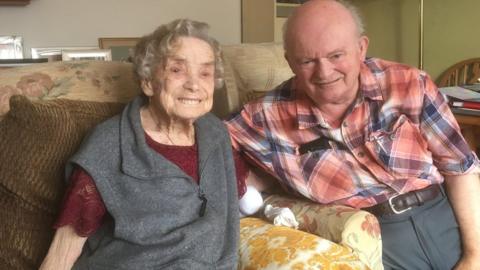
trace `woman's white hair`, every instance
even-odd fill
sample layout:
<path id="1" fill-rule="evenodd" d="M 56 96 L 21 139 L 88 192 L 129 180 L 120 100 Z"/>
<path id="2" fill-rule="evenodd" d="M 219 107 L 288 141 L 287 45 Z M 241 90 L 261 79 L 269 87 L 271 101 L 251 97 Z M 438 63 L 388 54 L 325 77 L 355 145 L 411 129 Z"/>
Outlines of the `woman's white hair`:
<path id="1" fill-rule="evenodd" d="M 178 45 L 179 38 L 184 37 L 193 37 L 207 42 L 211 47 L 214 53 L 215 61 L 215 88 L 219 88 L 223 86 L 223 63 L 221 55 L 220 45 L 215 39 L 208 35 L 209 26 L 205 23 L 186 19 L 177 19 L 167 24 L 161 25 L 152 33 L 142 37 L 135 47 L 132 57 L 132 61 L 134 66 L 134 71 L 139 82 L 148 81 L 152 81 L 156 73 L 159 68 L 165 68 L 167 57 L 175 50 Z"/>

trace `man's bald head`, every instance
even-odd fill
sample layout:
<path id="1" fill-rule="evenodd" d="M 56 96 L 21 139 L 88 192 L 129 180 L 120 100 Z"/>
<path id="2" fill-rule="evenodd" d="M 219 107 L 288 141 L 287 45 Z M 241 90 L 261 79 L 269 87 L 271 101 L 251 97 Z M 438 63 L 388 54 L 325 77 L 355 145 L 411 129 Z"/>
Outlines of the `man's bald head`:
<path id="1" fill-rule="evenodd" d="M 348 17 L 355 25 L 356 31 L 359 36 L 363 35 L 365 30 L 364 28 L 364 24 L 356 7 L 346 1 L 340 0 L 310 0 L 297 8 L 287 20 L 283 28 L 283 36 L 284 48 L 287 49 L 287 43 L 293 32 L 298 32 L 298 27 L 303 28 L 307 25 L 311 24 L 315 25 L 315 18 L 323 17 L 328 20 L 328 17 L 338 18 L 337 16 L 338 12 Z"/>

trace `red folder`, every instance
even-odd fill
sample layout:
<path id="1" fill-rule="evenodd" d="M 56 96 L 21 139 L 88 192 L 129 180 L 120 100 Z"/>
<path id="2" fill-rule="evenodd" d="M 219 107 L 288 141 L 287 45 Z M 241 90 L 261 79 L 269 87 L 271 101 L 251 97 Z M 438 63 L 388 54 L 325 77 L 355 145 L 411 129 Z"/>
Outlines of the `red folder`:
<path id="1" fill-rule="evenodd" d="M 460 108 L 473 109 L 480 110 L 480 102 L 470 101 L 453 101 L 452 103 L 451 101 L 451 106 L 454 107 Z"/>

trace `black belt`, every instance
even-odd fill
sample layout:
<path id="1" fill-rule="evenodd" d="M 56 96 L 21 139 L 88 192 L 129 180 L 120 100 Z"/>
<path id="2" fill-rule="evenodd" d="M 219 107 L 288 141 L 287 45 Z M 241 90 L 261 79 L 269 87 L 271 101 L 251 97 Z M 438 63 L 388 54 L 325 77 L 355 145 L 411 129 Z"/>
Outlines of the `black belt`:
<path id="1" fill-rule="evenodd" d="M 377 216 L 383 216 L 387 215 L 400 214 L 411 209 L 412 207 L 419 206 L 426 202 L 434 199 L 441 191 L 440 185 L 436 184 L 427 187 L 423 189 L 412 191 L 406 193 L 393 196 L 386 201 L 370 207 L 364 208 L 363 209 Z"/>

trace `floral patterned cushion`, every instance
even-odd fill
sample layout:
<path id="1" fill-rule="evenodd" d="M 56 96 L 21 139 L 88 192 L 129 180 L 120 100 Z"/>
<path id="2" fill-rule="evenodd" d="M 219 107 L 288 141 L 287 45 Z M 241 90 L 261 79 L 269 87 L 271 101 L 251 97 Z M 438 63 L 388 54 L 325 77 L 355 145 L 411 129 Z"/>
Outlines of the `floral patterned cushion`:
<path id="1" fill-rule="evenodd" d="M 231 112 L 237 110 L 244 103 L 248 101 L 264 95 L 266 91 L 270 90 L 293 75 L 284 57 L 283 45 L 277 43 L 259 43 L 255 44 L 249 44 L 227 45 L 222 46 L 225 63 L 225 100 L 224 104 L 228 106 L 227 110 Z"/>
<path id="2" fill-rule="evenodd" d="M 135 96 L 139 94 L 140 90 L 133 77 L 133 69 L 130 63 L 110 61 L 74 61 L 70 62 L 52 62 L 12 68 L 2 69 L 0 73 L 0 119 L 9 111 L 9 100 L 12 95 L 23 95 L 34 100 L 44 100 L 53 99 L 59 97 L 68 99 L 107 102 L 120 102 L 125 103 Z"/>
<path id="3" fill-rule="evenodd" d="M 278 270 L 285 269 L 340 269 L 344 270 L 351 269 L 369 269 L 349 248 L 332 242 L 309 233 L 281 226 L 275 226 L 265 220 L 257 218 L 243 218 L 240 223 L 241 227 L 240 231 L 241 243 L 239 249 L 240 259 L 238 269 L 242 270 L 253 269 L 259 270 L 274 269 Z"/>
<path id="4" fill-rule="evenodd" d="M 368 212 L 344 206 L 334 205 L 323 205 L 302 199 L 280 195 L 271 195 L 265 199 L 265 205 L 270 204 L 277 207 L 286 207 L 292 210 L 299 224 L 299 230 L 311 233 L 339 244 L 344 247 L 350 250 L 366 265 L 373 270 L 379 270 L 383 269 L 382 260 L 382 244 L 381 240 L 380 227 L 376 218 Z"/>

